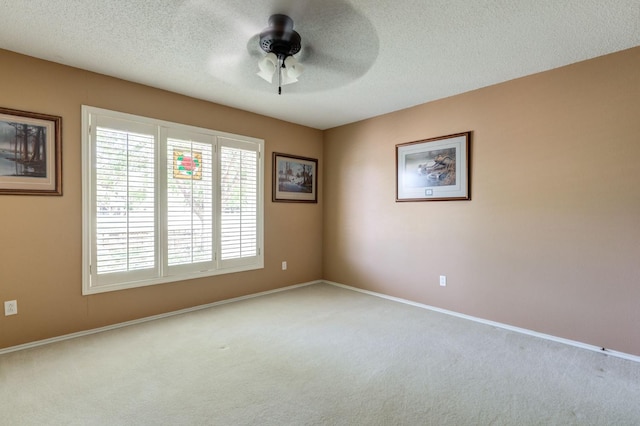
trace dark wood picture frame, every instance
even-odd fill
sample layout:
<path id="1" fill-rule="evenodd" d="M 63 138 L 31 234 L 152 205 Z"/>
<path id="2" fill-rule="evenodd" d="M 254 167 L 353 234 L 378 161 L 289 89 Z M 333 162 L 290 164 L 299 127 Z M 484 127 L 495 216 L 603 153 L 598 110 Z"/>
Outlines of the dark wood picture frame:
<path id="1" fill-rule="evenodd" d="M 464 132 L 455 134 L 416 141 L 396 145 L 396 202 L 413 201 L 436 201 L 471 200 L 470 185 L 470 146 L 471 132 Z"/>
<path id="2" fill-rule="evenodd" d="M 272 201 L 277 202 L 312 203 L 317 203 L 317 189 L 318 159 L 273 152 L 273 164 Z"/>
<path id="3" fill-rule="evenodd" d="M 0 194 L 11 195 L 62 195 L 62 117 L 0 107 Z"/>

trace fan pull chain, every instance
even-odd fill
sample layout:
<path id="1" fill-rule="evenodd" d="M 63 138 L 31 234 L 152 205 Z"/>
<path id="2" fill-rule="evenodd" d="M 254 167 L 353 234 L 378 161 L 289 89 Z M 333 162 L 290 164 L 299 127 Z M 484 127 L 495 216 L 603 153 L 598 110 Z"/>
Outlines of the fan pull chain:
<path id="1" fill-rule="evenodd" d="M 278 94 L 281 95 L 281 84 L 282 74 L 282 70 L 284 67 L 284 59 L 282 58 L 280 58 L 280 65 L 278 71 Z"/>

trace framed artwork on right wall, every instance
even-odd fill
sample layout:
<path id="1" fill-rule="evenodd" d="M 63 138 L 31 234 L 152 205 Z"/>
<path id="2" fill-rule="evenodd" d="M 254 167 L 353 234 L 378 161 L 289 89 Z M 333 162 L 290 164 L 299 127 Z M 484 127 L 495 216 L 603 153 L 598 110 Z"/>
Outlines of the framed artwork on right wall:
<path id="1" fill-rule="evenodd" d="M 470 200 L 470 132 L 455 134 L 400 144 L 396 144 L 396 201 L 429 201 Z"/>

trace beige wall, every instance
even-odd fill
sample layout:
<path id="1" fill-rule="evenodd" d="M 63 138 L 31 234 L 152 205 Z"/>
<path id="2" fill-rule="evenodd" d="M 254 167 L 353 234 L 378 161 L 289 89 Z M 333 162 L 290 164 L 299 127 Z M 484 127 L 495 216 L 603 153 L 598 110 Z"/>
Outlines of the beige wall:
<path id="1" fill-rule="evenodd" d="M 0 106 L 63 116 L 63 197 L 0 195 L 0 301 L 18 299 L 19 315 L 0 318 L 0 348 L 322 278 L 640 356 L 640 225 L 640 142 L 640 47 L 324 132 L 0 50 Z M 88 296 L 81 296 L 81 213 L 80 104 L 90 105 L 266 139 L 265 222 L 265 269 L 210 278 Z M 395 203 L 395 144 L 472 130 L 472 201 Z M 320 158 L 319 205 L 271 203 L 271 153 L 275 151 Z M 448 287 L 438 287 L 438 275 L 448 275 Z M 288 260 L 288 271 L 280 271 L 280 261 Z M 308 236 L 303 246 L 298 239 L 302 231 Z"/>
<path id="2" fill-rule="evenodd" d="M 0 313 L 0 348 L 102 326 L 239 296 L 320 279 L 322 275 L 322 186 L 320 182 L 318 204 L 271 203 L 272 151 L 318 158 L 321 177 L 323 163 L 322 132 L 226 107 L 0 50 L 0 106 L 10 108 L 62 116 L 63 133 L 63 197 L 0 195 L 0 301 L 17 299 L 19 315 L 6 317 Z M 265 171 L 265 269 L 89 296 L 81 296 L 81 122 L 80 109 L 83 104 L 265 139 L 266 148 Z M 288 271 L 281 271 L 282 260 L 288 260 Z"/>
<path id="3" fill-rule="evenodd" d="M 325 279 L 619 351 L 640 355 L 640 71 L 640 47 L 630 50 L 445 99 L 325 132 L 324 151 L 324 248 L 323 273 Z M 455 133 L 472 130 L 472 201 L 395 203 L 395 144 Z M 439 287 L 438 275 L 448 276 L 448 286 Z"/>

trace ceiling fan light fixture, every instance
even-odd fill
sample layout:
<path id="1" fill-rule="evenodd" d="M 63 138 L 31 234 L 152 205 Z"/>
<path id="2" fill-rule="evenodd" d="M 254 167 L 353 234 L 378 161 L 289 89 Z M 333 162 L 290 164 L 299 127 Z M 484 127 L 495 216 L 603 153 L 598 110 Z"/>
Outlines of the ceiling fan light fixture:
<path id="1" fill-rule="evenodd" d="M 297 59 L 292 56 L 290 56 L 285 59 L 284 64 L 284 68 L 286 69 L 287 73 L 290 77 L 296 78 L 300 76 L 304 71 L 304 67 L 299 63 Z"/>
<path id="2" fill-rule="evenodd" d="M 273 53 L 269 53 L 259 61 L 258 64 L 260 71 L 256 74 L 271 84 L 273 81 L 273 77 L 278 67 L 278 60 L 277 56 Z"/>
<path id="3" fill-rule="evenodd" d="M 298 79 L 295 77 L 290 76 L 285 72 L 283 70 L 281 84 L 283 86 L 291 84 L 298 82 Z"/>
<path id="4" fill-rule="evenodd" d="M 293 56 L 301 50 L 301 36 L 293 28 L 293 20 L 288 16 L 281 14 L 274 14 L 269 19 L 269 27 L 260 33 L 260 39 L 259 44 L 261 49 L 268 54 L 259 61 L 259 76 L 269 82 L 272 82 L 275 71 L 279 72 L 278 76 L 279 88 L 278 93 L 281 94 L 281 90 L 280 86 L 297 82 L 297 78 L 301 75 L 303 68 Z"/>
<path id="5" fill-rule="evenodd" d="M 282 69 L 282 85 L 292 84 L 298 81 L 298 77 L 302 74 L 303 70 L 303 66 L 299 64 L 297 60 L 293 57 L 289 55 L 284 61 Z"/>

